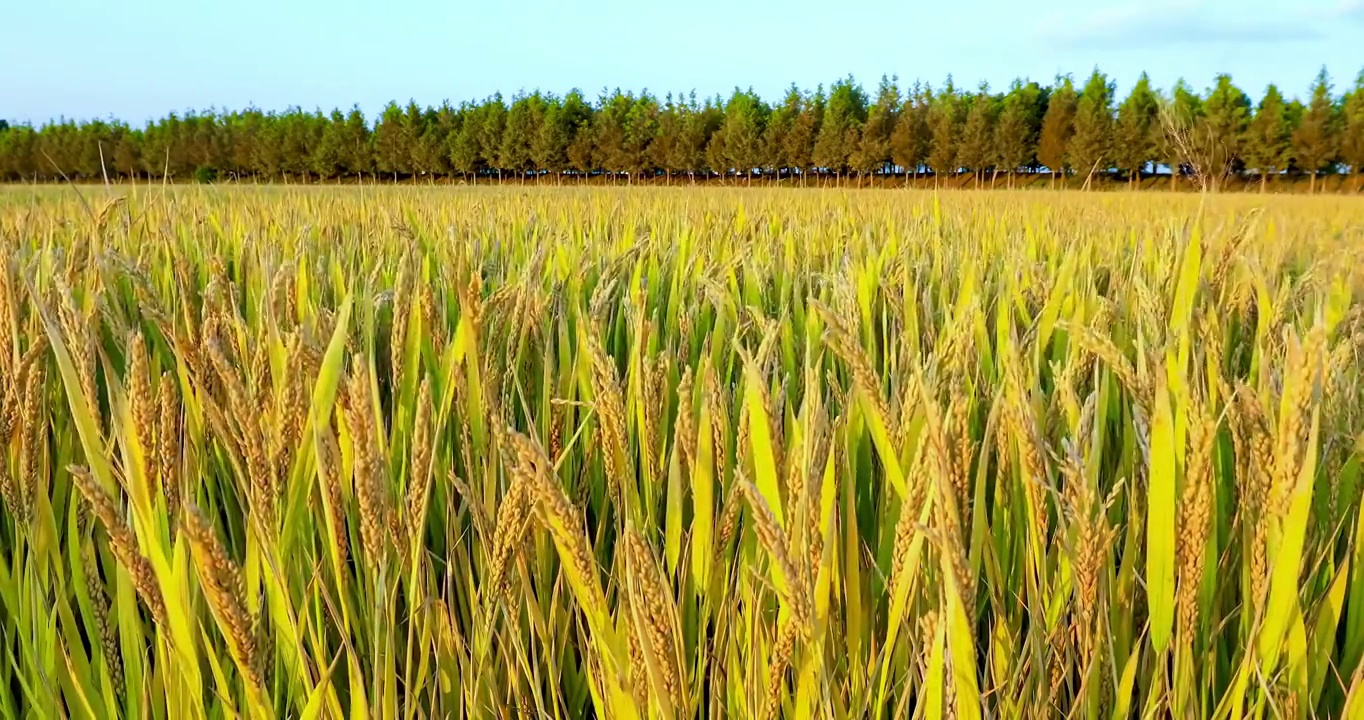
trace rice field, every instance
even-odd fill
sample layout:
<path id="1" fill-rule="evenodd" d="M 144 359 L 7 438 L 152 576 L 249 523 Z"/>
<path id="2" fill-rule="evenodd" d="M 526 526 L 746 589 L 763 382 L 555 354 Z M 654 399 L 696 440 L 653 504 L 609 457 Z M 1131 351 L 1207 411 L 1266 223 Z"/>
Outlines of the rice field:
<path id="1" fill-rule="evenodd" d="M 100 189 L 0 189 L 0 495 L 0 718 L 1158 718 L 1364 718 L 1364 369 L 1364 202 L 1339 198 L 688 189 Z"/>

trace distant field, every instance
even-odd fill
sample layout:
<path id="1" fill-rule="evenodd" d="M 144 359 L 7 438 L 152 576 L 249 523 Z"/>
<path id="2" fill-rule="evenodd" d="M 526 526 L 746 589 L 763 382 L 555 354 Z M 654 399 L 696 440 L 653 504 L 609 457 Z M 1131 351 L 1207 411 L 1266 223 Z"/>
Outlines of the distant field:
<path id="1" fill-rule="evenodd" d="M 0 497 L 0 717 L 941 718 L 1364 717 L 1364 302 L 1364 202 L 1349 197 L 885 190 L 142 186 L 0 187 Z"/>

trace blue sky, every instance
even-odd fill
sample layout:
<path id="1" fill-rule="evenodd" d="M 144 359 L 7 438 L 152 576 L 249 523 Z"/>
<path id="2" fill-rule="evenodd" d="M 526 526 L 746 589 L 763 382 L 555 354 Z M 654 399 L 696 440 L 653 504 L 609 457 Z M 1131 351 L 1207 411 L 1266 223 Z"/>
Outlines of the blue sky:
<path id="1" fill-rule="evenodd" d="M 1364 64 L 1364 0 L 1058 0 L 1044 4 L 993 0 L 907 1 L 729 0 L 557 2 L 542 0 L 472 2 L 324 0 L 240 0 L 236 2 L 186 2 L 182 0 L 14 0 L 0 24 L 0 117 L 37 123 L 56 116 L 79 118 L 114 116 L 137 123 L 174 109 L 255 106 L 262 108 L 360 106 L 370 114 L 390 99 L 431 104 L 538 88 L 559 93 L 578 86 L 593 97 L 604 87 L 647 88 L 656 94 L 694 88 L 703 96 L 749 86 L 774 99 L 793 81 L 807 88 L 851 73 L 872 89 L 883 73 L 940 83 L 951 72 L 958 85 L 1006 85 L 1015 75 L 1046 81 L 1062 71 L 1082 78 L 1097 64 L 1125 90 L 1143 69 L 1163 88 L 1182 76 L 1201 89 L 1223 70 L 1256 98 L 1268 81 L 1303 96 L 1320 65 L 1326 64 L 1338 90 L 1352 84 Z"/>

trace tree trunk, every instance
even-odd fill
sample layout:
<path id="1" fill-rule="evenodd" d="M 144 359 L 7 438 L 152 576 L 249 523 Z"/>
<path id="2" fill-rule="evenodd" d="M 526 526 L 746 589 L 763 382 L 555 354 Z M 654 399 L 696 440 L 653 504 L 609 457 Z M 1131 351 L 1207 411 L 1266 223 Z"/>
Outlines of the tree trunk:
<path id="1" fill-rule="evenodd" d="M 1262 169 L 1260 172 L 1260 177 L 1261 181 L 1260 186 L 1260 194 L 1265 194 L 1267 186 L 1268 173 Z"/>
<path id="2" fill-rule="evenodd" d="M 1171 192 L 1177 190 L 1178 171 L 1178 167 L 1171 167 L 1171 187 L 1170 185 Z"/>
<path id="3" fill-rule="evenodd" d="M 1313 170 L 1310 175 L 1309 186 L 1309 195 L 1315 194 L 1315 183 L 1317 172 L 1316 170 Z"/>

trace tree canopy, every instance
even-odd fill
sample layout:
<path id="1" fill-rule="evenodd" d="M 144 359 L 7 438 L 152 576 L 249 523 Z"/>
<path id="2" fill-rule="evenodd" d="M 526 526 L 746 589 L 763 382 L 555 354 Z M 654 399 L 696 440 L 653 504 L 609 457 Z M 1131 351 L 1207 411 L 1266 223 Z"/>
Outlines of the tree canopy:
<path id="1" fill-rule="evenodd" d="M 1082 179 L 1107 176 L 1134 181 L 1159 168 L 1200 175 L 1245 174 L 1265 183 L 1285 173 L 1307 175 L 1313 188 L 1322 173 L 1364 173 L 1364 72 L 1338 96 L 1323 68 L 1301 102 L 1271 84 L 1255 100 L 1221 74 L 1201 93 L 1182 80 L 1164 94 L 1143 74 L 1122 98 L 1114 82 L 1096 67 L 1080 88 L 1065 74 L 1047 85 L 1021 78 L 999 92 L 986 85 L 965 93 L 949 78 L 937 91 L 920 81 L 906 87 L 888 75 L 869 93 L 853 76 L 810 90 L 793 85 L 773 104 L 751 89 L 735 89 L 727 98 L 616 89 L 603 91 L 594 102 L 575 89 L 561 96 L 537 91 L 436 106 L 391 102 L 371 120 L 359 109 L 265 111 L 255 108 L 171 113 L 138 127 L 113 119 L 78 121 L 62 118 L 37 126 L 0 120 L 0 181 L 116 178 L 326 180 L 360 176 L 377 179 L 528 177 L 600 174 L 636 179 L 656 176 L 829 177 L 972 173 L 976 180 L 1043 171 Z"/>

